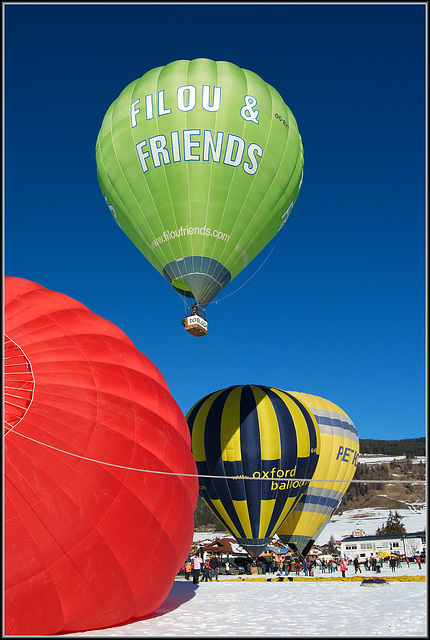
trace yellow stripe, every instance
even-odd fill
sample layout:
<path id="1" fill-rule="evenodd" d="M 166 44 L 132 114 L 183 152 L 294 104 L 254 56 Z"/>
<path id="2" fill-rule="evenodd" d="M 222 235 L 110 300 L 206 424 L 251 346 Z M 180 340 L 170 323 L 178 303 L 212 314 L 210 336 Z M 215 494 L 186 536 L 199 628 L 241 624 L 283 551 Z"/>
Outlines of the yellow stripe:
<path id="1" fill-rule="evenodd" d="M 276 524 L 273 529 L 274 534 L 275 533 L 279 533 L 278 529 L 279 529 L 281 524 L 286 518 L 288 521 L 291 516 L 292 511 L 291 510 L 294 503 L 295 497 L 290 497 L 286 502 Z"/>
<path id="2" fill-rule="evenodd" d="M 209 395 L 211 396 L 202 404 L 195 417 L 192 427 L 192 452 L 196 462 L 201 462 L 206 460 L 204 437 L 207 415 L 214 401 L 222 391 L 221 389 L 219 392 Z M 193 408 L 187 413 L 187 418 L 192 413 Z"/>
<path id="3" fill-rule="evenodd" d="M 301 512 L 294 509 L 288 516 L 284 523 L 279 528 L 276 532 L 279 535 L 293 535 L 298 536 L 300 535 L 312 538 L 318 530 L 327 520 L 329 516 L 327 514 L 305 511 Z"/>
<path id="4" fill-rule="evenodd" d="M 292 416 L 296 431 L 297 445 L 298 457 L 301 458 L 305 457 L 306 458 L 310 456 L 310 440 L 308 427 L 304 416 L 301 410 L 294 401 L 286 393 L 276 389 L 272 389 L 284 402 L 288 408 Z M 309 415 L 315 424 L 315 431 L 318 436 L 319 433 L 319 428 L 312 413 L 309 410 Z"/>
<path id="5" fill-rule="evenodd" d="M 356 466 L 352 463 L 355 453 L 359 453 L 359 444 L 357 440 L 351 438 L 346 430 L 343 435 L 333 435 L 325 431 L 322 425 L 320 456 L 313 477 L 330 480 L 340 479 L 338 483 L 328 482 L 311 482 L 307 490 L 308 495 L 315 495 L 312 489 L 317 488 L 335 492 L 345 493 L 356 470 Z M 300 535 L 313 537 L 329 519 L 329 515 L 318 512 L 318 505 L 308 503 L 293 510 L 276 532 L 281 535 Z M 308 407 L 316 417 L 318 423 L 318 418 L 322 411 L 329 412 L 331 419 L 342 419 L 352 423 L 348 415 L 339 407 L 333 403 L 320 397 L 298 392 L 290 392 Z M 350 449 L 348 461 L 342 461 L 342 455 L 338 456 L 339 446 Z"/>
<path id="6" fill-rule="evenodd" d="M 220 434 L 221 454 L 224 461 L 232 462 L 241 460 L 240 429 L 240 398 L 243 387 L 235 387 L 228 395 L 225 401 L 221 418 Z"/>
<path id="7" fill-rule="evenodd" d="M 251 384 L 251 388 L 255 398 L 259 424 L 260 432 L 261 456 L 262 460 L 278 460 L 281 456 L 281 444 L 278 421 L 276 415 L 275 410 L 270 399 L 263 390 Z"/>
<path id="8" fill-rule="evenodd" d="M 319 409 L 335 413 L 337 413 L 342 416 L 346 416 L 350 422 L 352 422 L 349 417 L 339 406 L 332 402 L 323 398 L 314 395 L 301 392 L 291 392 L 291 394 L 298 398 L 308 406 L 312 412 L 315 408 L 317 413 Z"/>
<path id="9" fill-rule="evenodd" d="M 233 500 L 233 504 L 239 520 L 244 530 L 245 536 L 243 537 L 249 538 L 253 538 L 252 533 L 250 520 L 249 516 L 248 505 L 246 500 L 242 501 L 237 501 Z"/>
<path id="10" fill-rule="evenodd" d="M 271 534 L 268 531 L 270 520 L 275 506 L 276 500 L 272 499 L 273 500 L 261 500 L 260 507 L 259 537 L 259 538 L 263 538 Z"/>
<path id="11" fill-rule="evenodd" d="M 220 515 L 223 519 L 226 525 L 236 538 L 241 537 L 241 536 L 224 507 L 221 501 L 217 499 L 215 499 L 210 502 L 204 502 L 212 509 L 212 507 L 217 510 Z"/>
<path id="12" fill-rule="evenodd" d="M 233 505 L 245 534 L 244 538 L 252 538 L 251 526 L 249 517 L 248 508 L 246 501 L 233 501 Z M 233 522 L 229 515 L 225 509 L 221 500 L 217 499 L 211 501 L 212 505 L 219 513 L 225 522 L 227 526 L 236 538 L 240 538 L 242 536 L 233 523 Z"/>
<path id="13" fill-rule="evenodd" d="M 307 492 L 311 496 L 314 488 L 345 493 L 355 473 L 356 467 L 352 463 L 342 462 L 340 458 L 336 460 L 339 445 L 358 451 L 357 442 L 337 436 L 332 436 L 328 434 L 321 434 L 321 454 L 313 476 L 330 480 L 339 479 L 340 483 L 326 482 L 310 482 Z M 318 513 L 316 504 L 306 503 L 301 510 L 295 509 L 290 513 L 277 533 L 287 535 L 304 535 L 313 536 L 330 516 Z M 351 452 L 350 459 L 355 455 Z"/>

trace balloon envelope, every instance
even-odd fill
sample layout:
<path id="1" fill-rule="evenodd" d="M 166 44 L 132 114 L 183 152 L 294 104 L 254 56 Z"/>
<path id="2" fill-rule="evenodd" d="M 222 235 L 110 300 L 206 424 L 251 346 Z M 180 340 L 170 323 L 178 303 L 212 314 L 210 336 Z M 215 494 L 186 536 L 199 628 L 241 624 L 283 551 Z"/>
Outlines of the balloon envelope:
<path id="1" fill-rule="evenodd" d="M 190 546 L 194 527 L 193 515 L 198 493 L 197 479 L 174 474 L 196 474 L 187 423 L 158 369 L 139 351 L 121 330 L 73 299 L 24 279 L 7 277 L 5 281 L 5 510 L 5 630 L 7 635 L 51 635 L 113 626 L 153 613 L 165 599 Z M 173 474 L 143 473 L 140 468 Z"/>
<path id="2" fill-rule="evenodd" d="M 356 429 L 352 421 L 344 411 L 334 403 L 314 395 L 297 392 L 289 393 L 304 403 L 312 412 L 318 424 L 321 436 L 321 446 L 319 459 L 314 475 L 315 481 L 321 478 L 322 482 L 311 481 L 297 504 L 277 531 L 282 542 L 296 548 L 305 555 L 328 523 L 331 516 L 339 505 L 355 473 L 359 454 L 359 441 Z M 335 480 L 339 482 L 328 482 Z"/>
<path id="3" fill-rule="evenodd" d="M 230 531 L 240 544 L 253 555 L 258 556 L 270 541 L 271 537 L 305 490 L 307 483 L 301 479 L 311 479 L 318 460 L 320 444 L 319 431 L 314 417 L 304 404 L 286 392 L 260 385 L 236 385 L 208 395 L 196 403 L 186 415 L 192 438 L 192 449 L 197 465 L 200 482 L 200 495 L 226 528 Z"/>
<path id="4" fill-rule="evenodd" d="M 126 87 L 106 112 L 96 143 L 97 174 L 103 196 L 118 225 L 147 259 L 179 293 L 194 298 L 202 305 L 207 305 L 264 247 L 277 233 L 287 220 L 300 191 L 303 174 L 303 147 L 295 118 L 277 91 L 254 73 L 228 62 L 197 59 L 176 61 L 149 71 Z"/>

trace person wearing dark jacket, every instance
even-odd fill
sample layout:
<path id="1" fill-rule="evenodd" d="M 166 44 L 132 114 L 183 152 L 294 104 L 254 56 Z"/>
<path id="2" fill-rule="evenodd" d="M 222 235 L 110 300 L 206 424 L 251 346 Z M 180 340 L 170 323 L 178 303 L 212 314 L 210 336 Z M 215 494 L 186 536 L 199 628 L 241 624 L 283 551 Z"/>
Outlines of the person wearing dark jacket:
<path id="1" fill-rule="evenodd" d="M 210 580 L 211 580 L 210 575 L 210 571 L 208 563 L 209 562 L 205 562 L 203 565 L 202 570 L 202 580 L 200 581 L 204 582 Z"/>
<path id="2" fill-rule="evenodd" d="M 218 577 L 220 564 L 218 557 L 215 555 L 210 558 L 209 563 L 210 575 L 210 579 L 212 582 L 212 578 L 215 577 L 215 580 L 218 581 Z"/>
<path id="3" fill-rule="evenodd" d="M 355 570 L 355 574 L 357 574 L 357 572 L 362 573 L 361 571 L 360 564 L 358 558 L 359 557 L 355 557 L 353 561 L 353 563 Z"/>

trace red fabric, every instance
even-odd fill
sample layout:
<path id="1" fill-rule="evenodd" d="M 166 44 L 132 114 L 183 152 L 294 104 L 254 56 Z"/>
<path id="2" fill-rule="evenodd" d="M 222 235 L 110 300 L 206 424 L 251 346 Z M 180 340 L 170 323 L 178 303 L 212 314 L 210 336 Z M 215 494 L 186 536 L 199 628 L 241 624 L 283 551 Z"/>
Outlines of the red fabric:
<path id="1" fill-rule="evenodd" d="M 163 376 L 119 328 L 69 297 L 23 279 L 7 277 L 5 283 L 5 635 L 52 635 L 114 626 L 151 614 L 163 603 L 190 548 L 193 534 L 193 517 L 198 491 L 198 478 L 131 471 L 125 467 L 197 475 L 191 450 L 189 430 L 182 412 L 170 394 Z"/>

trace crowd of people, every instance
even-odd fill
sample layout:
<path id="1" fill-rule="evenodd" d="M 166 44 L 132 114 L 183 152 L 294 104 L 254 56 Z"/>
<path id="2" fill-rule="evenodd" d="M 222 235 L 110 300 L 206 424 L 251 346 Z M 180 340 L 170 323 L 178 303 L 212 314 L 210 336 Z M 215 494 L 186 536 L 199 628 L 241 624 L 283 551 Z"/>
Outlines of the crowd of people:
<path id="1" fill-rule="evenodd" d="M 191 559 L 186 560 L 182 568 L 186 580 L 189 580 L 192 574 L 194 584 L 198 584 L 201 576 L 201 581 L 211 581 L 213 580 L 218 581 L 220 562 L 219 557 L 215 554 L 206 561 L 203 561 L 200 555 L 196 555 Z"/>
<path id="2" fill-rule="evenodd" d="M 249 575 L 256 572 L 260 574 L 272 573 L 281 576 L 298 575 L 314 576 L 317 569 L 322 573 L 334 573 L 339 571 L 344 578 L 349 567 L 354 568 L 354 574 L 370 571 L 380 574 L 385 560 L 373 556 L 360 563 L 358 557 L 342 559 L 338 558 L 333 559 L 327 558 L 309 560 L 305 558 L 291 557 L 279 562 L 273 558 L 265 559 L 248 557 L 243 562 L 245 573 Z M 188 581 L 192 575 L 194 585 L 202 581 L 218 581 L 220 562 L 219 556 L 215 554 L 205 561 L 198 554 L 185 562 L 181 570 Z M 385 559 L 386 565 L 394 572 L 402 566 L 400 558 L 392 556 Z M 418 555 L 415 561 L 419 569 L 421 569 L 421 559 Z M 410 561 L 407 557 L 404 561 L 409 565 Z M 228 561 L 226 567 L 228 573 Z"/>

